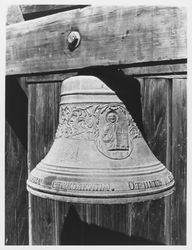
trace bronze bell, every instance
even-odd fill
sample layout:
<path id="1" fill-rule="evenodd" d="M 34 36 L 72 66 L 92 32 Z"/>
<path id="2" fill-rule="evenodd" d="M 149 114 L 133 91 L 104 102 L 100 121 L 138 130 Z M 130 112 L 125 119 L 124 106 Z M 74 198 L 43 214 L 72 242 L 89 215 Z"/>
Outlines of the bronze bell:
<path id="1" fill-rule="evenodd" d="M 174 181 L 172 173 L 157 159 L 151 151 L 134 121 L 132 117 L 122 102 L 113 91 L 109 88 L 98 78 L 91 76 L 75 76 L 64 81 L 61 88 L 61 98 L 59 114 L 59 123 L 53 144 L 50 150 L 43 160 L 31 172 L 27 181 L 27 190 L 33 194 L 41 197 L 70 202 L 89 203 L 106 204 L 136 202 L 151 199 L 156 199 L 168 195 L 173 192 Z"/>

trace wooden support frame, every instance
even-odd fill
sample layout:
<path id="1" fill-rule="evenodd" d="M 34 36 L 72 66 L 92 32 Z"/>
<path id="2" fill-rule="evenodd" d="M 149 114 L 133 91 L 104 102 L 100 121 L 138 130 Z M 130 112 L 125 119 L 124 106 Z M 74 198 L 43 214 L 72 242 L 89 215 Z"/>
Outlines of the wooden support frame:
<path id="1" fill-rule="evenodd" d="M 59 98 L 59 88 L 61 81 L 82 71 L 87 67 L 94 67 L 98 69 L 109 66 L 116 69 L 121 68 L 125 75 L 138 77 L 141 87 L 142 105 L 145 116 L 144 122 L 147 129 L 148 142 L 153 141 L 151 148 L 159 158 L 173 172 L 177 181 L 177 191 L 174 197 L 167 197 L 159 201 L 150 202 L 140 205 L 131 204 L 117 208 L 82 205 L 76 207 L 83 220 L 89 223 L 95 223 L 101 226 L 111 228 L 130 235 L 137 233 L 151 239 L 155 239 L 167 244 L 186 244 L 185 224 L 186 214 L 186 161 L 186 126 L 186 75 L 187 71 L 186 58 L 186 9 L 174 7 L 134 7 L 130 8 L 124 7 L 86 7 L 85 9 L 56 14 L 19 24 L 10 25 L 7 29 L 7 75 L 26 75 L 26 81 L 29 91 L 29 111 L 28 122 L 28 166 L 30 171 L 47 151 L 54 135 L 57 122 L 56 112 Z M 29 217 L 30 227 L 29 238 L 30 244 L 60 244 L 60 232 L 69 208 L 68 204 L 61 204 L 56 201 L 51 202 L 29 195 Z M 77 49 L 71 52 L 67 46 L 66 39 L 71 30 L 77 29 L 81 35 L 81 44 Z M 159 133 L 155 131 L 154 121 L 158 125 Z M 51 109 L 54 115 L 53 122 L 50 118 Z M 159 145 L 166 145 L 163 150 L 159 150 Z M 119 223 L 119 213 L 123 223 Z M 45 136 L 49 130 L 49 137 Z M 40 120 L 39 125 L 35 123 Z M 49 106 L 49 102 L 54 104 Z"/>
<path id="2" fill-rule="evenodd" d="M 182 59 L 186 59 L 187 55 L 186 46 L 186 12 L 185 8 L 171 7 L 156 7 L 152 6 L 142 7 L 112 7 L 89 7 L 56 14 L 17 24 L 10 25 L 7 29 L 6 62 L 6 75 L 24 75 L 47 72 L 47 73 L 65 71 L 94 66 L 101 66 L 118 65 L 121 67 L 126 67 L 135 63 L 156 62 Z M 80 33 L 81 39 L 80 46 L 73 51 L 70 51 L 67 44 L 67 37 L 72 30 L 76 30 Z"/>
<path id="3" fill-rule="evenodd" d="M 20 5 L 21 10 L 24 16 L 25 15 L 29 15 L 35 13 L 36 13 L 52 12 L 56 10 L 59 11 L 65 11 L 70 10 L 76 8 L 81 8 L 87 6 L 85 5 Z"/>
<path id="4" fill-rule="evenodd" d="M 61 12 L 68 11 L 73 9 L 82 8 L 86 7 L 88 5 L 21 5 L 19 6 L 22 12 L 23 16 L 25 20 L 29 20 L 43 16 L 45 16 L 56 13 Z"/>

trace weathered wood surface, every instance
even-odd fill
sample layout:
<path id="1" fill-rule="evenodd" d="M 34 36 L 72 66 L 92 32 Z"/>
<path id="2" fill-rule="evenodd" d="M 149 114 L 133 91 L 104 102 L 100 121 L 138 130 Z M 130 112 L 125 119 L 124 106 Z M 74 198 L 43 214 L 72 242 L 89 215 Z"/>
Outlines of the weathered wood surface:
<path id="1" fill-rule="evenodd" d="M 186 95 L 186 79 L 173 79 L 172 100 L 172 171 L 175 177 L 176 181 L 175 193 L 172 197 L 171 206 L 171 212 L 172 230 L 171 241 L 173 245 L 186 245 L 186 209 L 187 175 L 187 166 L 186 162 L 187 158 L 187 154 L 186 150 L 187 144 L 187 118 Z"/>
<path id="2" fill-rule="evenodd" d="M 6 80 L 6 112 L 5 135 L 5 245 L 28 245 L 28 194 L 26 189 L 27 171 L 27 104 L 27 97 L 28 93 L 25 78 L 7 77 Z M 7 10 L 7 15 L 6 26 L 14 23 L 23 22 L 24 20 L 19 6 L 13 5 L 15 6 L 9 6 Z"/>
<path id="3" fill-rule="evenodd" d="M 166 158 L 167 136 L 167 119 L 170 119 L 167 116 L 167 93 L 168 89 L 169 81 L 168 79 L 139 79 L 141 85 L 142 109 L 142 118 L 144 129 L 144 136 L 150 148 L 157 158 L 166 166 Z M 163 198 L 162 199 L 153 201 L 147 201 L 143 203 L 133 204 L 132 207 L 132 219 L 131 232 L 132 234 L 142 236 L 152 240 L 157 240 L 157 241 L 165 244 L 165 237 L 164 230 L 168 226 L 164 224 L 165 212 L 165 202 Z"/>
<path id="4" fill-rule="evenodd" d="M 155 75 L 156 79 L 157 77 L 162 78 L 186 78 L 187 68 L 187 64 L 185 63 L 181 63 L 183 64 L 164 65 L 160 65 L 146 66 L 135 67 L 123 68 L 121 69 L 124 74 L 131 76 L 135 76 L 140 77 L 142 76 L 146 78 L 149 77 L 153 78 Z M 81 69 L 77 72 L 65 73 L 50 74 L 38 75 L 30 76 L 26 77 L 26 82 L 35 84 L 36 83 L 60 82 L 67 78 L 68 77 L 74 76 L 78 74 L 78 72 L 81 73 Z"/>
<path id="5" fill-rule="evenodd" d="M 161 78 L 166 76 L 166 74 L 168 78 L 175 78 L 179 77 L 180 74 L 186 74 L 187 72 L 187 64 L 185 63 L 181 63 L 179 64 L 175 64 L 161 65 L 157 65 L 145 66 L 141 65 L 140 67 L 136 67 L 122 68 L 122 71 L 127 75 L 138 77 L 144 77 L 151 76 L 153 79 L 154 75 L 156 78 L 157 76 L 161 77 Z M 176 75 L 173 75 L 174 74 Z"/>
<path id="6" fill-rule="evenodd" d="M 52 15 L 21 23 L 11 25 L 7 27 L 6 60 L 6 75 L 27 74 L 60 71 L 64 71 L 86 67 L 94 66 L 113 65 L 126 65 L 136 63 L 161 61 L 179 59 L 186 59 L 187 55 L 186 48 L 186 12 L 185 8 L 171 7 L 156 7 L 152 6 L 142 7 L 87 7 L 81 10 L 74 10 L 63 13 L 59 13 Z M 78 30 L 81 36 L 81 42 L 78 48 L 71 52 L 68 47 L 67 42 L 67 37 L 71 30 Z"/>
<path id="7" fill-rule="evenodd" d="M 161 200 L 146 202 L 142 205 L 138 204 L 134 204 L 132 209 L 134 216 L 132 220 L 132 233 L 138 232 L 139 235 L 145 235 L 148 239 L 154 238 L 169 245 L 186 245 L 186 176 L 187 178 L 186 169 L 186 79 L 178 79 L 177 78 L 163 79 L 158 78 L 154 79 L 146 79 L 141 82 L 142 103 L 143 113 L 144 130 L 146 139 L 151 149 L 160 161 L 165 164 L 168 169 L 173 172 L 176 184 L 176 188 L 174 194 Z"/>
<path id="8" fill-rule="evenodd" d="M 118 205 L 97 205 L 79 204 L 65 203 L 59 202 L 59 232 L 60 230 L 59 238 L 60 236 L 59 244 L 62 245 L 115 245 L 130 244 L 132 239 L 130 236 L 130 204 Z M 138 244 L 142 243 L 138 241 Z"/>
<path id="9" fill-rule="evenodd" d="M 173 167 L 172 164 L 172 128 L 173 124 L 172 117 L 172 90 L 173 80 L 174 78 L 171 79 L 170 78 L 167 86 L 167 93 L 166 91 L 167 97 L 167 105 L 166 109 L 167 119 L 167 127 L 166 145 L 166 167 L 172 172 Z M 171 245 L 172 243 L 172 224 L 171 215 L 172 203 L 171 205 L 172 196 L 169 196 L 164 198 L 165 204 L 165 213 L 164 222 L 165 226 L 164 230 L 165 242 L 167 245 Z"/>
<path id="10" fill-rule="evenodd" d="M 66 79 L 73 76 L 77 75 L 77 72 L 72 72 L 74 73 L 58 74 L 50 74 L 40 75 L 30 76 L 26 77 L 26 81 L 28 84 L 45 83 L 53 83 L 55 84 L 57 82 L 61 82 Z"/>
<path id="11" fill-rule="evenodd" d="M 25 20 L 29 20 L 40 17 L 50 15 L 56 13 L 67 11 L 75 9 L 82 8 L 86 7 L 88 5 L 20 5 L 20 8 L 22 13 Z"/>
<path id="12" fill-rule="evenodd" d="M 12 77 L 6 79 L 6 113 L 5 136 L 5 245 L 28 245 L 28 195 L 26 190 L 27 170 L 27 98 L 26 94 L 23 90 L 24 88 L 26 92 L 26 86 L 22 78 L 18 82 L 16 78 Z"/>
<path id="13" fill-rule="evenodd" d="M 37 164 L 48 152 L 52 144 L 55 134 L 58 122 L 58 110 L 60 90 L 60 83 L 55 83 L 57 84 L 28 85 L 29 91 L 29 95 L 28 124 L 29 122 L 28 131 L 28 166 L 30 172 Z M 56 211 L 55 201 L 45 199 L 41 199 L 30 195 L 29 203 L 31 207 L 30 211 L 29 240 L 29 244 L 40 245 L 55 245 L 57 237 L 56 238 L 57 232 L 56 221 L 55 217 Z"/>

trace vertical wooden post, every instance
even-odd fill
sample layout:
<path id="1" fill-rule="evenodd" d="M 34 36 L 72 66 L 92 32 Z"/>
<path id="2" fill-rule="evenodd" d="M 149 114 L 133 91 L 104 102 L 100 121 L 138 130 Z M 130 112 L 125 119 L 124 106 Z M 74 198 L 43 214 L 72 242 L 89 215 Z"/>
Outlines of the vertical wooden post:
<path id="1" fill-rule="evenodd" d="M 171 218 L 172 224 L 172 228 L 171 241 L 173 245 L 186 245 L 186 186 L 187 178 L 186 171 L 187 171 L 186 158 L 187 134 L 187 122 L 186 117 L 187 119 L 186 98 L 186 79 L 173 79 L 172 105 L 172 170 L 175 177 L 176 183 L 174 196 L 173 194 L 172 199 Z"/>
<path id="2" fill-rule="evenodd" d="M 166 166 L 167 135 L 167 95 L 169 79 L 153 78 L 148 78 L 140 79 L 141 89 L 142 105 L 142 109 L 144 132 L 144 136 L 150 148 L 157 158 Z M 152 239 L 157 241 L 161 243 L 165 243 L 164 228 L 164 220 L 165 212 L 164 210 L 165 206 L 164 201 L 164 197 L 163 199 L 152 201 L 145 201 L 147 202 L 133 204 L 132 235 L 139 235 L 152 240 Z"/>
<path id="3" fill-rule="evenodd" d="M 31 103 L 31 94 L 29 90 L 29 92 L 28 99 L 29 97 L 28 106 L 28 145 L 27 160 L 28 174 L 28 176 L 32 168 L 31 165 L 31 115 L 30 111 Z M 32 220 L 31 199 L 31 195 L 32 194 L 28 193 L 28 222 L 29 224 L 28 229 L 29 245 L 32 245 Z"/>
<path id="4" fill-rule="evenodd" d="M 29 99 L 28 118 L 29 122 L 28 131 L 28 141 L 29 145 L 28 152 L 28 170 L 31 171 L 36 165 L 46 154 L 51 146 L 54 138 L 57 125 L 58 121 L 58 108 L 60 89 L 60 83 L 55 83 L 49 84 L 44 83 L 44 84 L 28 84 L 29 94 Z M 29 224 L 30 222 L 29 231 L 30 245 L 54 245 L 58 244 L 58 233 L 57 224 L 58 220 L 57 216 L 58 206 L 57 202 L 51 200 L 43 199 L 30 195 L 29 198 Z"/>
<path id="5" fill-rule="evenodd" d="M 27 230 L 28 226 L 27 201 L 26 183 L 27 175 L 27 124 L 27 89 L 25 85 L 25 78 L 19 79 L 15 77 L 6 77 L 6 107 L 5 140 L 5 245 L 28 245 L 28 237 Z"/>

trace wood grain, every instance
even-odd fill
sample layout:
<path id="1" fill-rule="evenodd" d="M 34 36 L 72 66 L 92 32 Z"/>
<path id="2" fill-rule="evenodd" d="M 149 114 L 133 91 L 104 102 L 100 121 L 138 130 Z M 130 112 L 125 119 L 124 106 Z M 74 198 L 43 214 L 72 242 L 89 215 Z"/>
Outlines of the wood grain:
<path id="1" fill-rule="evenodd" d="M 167 135 L 167 91 L 169 80 L 167 79 L 157 79 L 139 79 L 141 84 L 142 108 L 143 120 L 144 132 L 144 136 L 150 148 L 157 158 L 164 164 L 166 164 L 166 157 Z M 165 243 L 165 238 L 164 233 L 165 227 L 164 223 L 165 209 L 164 199 L 159 199 L 161 200 L 149 201 L 132 205 L 132 231 L 131 229 L 132 234 L 137 235 L 143 236 L 148 239 L 155 240 L 161 243 Z"/>
<path id="2" fill-rule="evenodd" d="M 187 144 L 187 118 L 186 95 L 186 79 L 173 79 L 172 104 L 172 171 L 175 178 L 176 185 L 175 188 L 175 192 L 172 197 L 172 201 L 171 206 L 175 208 L 171 210 L 172 231 L 171 240 L 173 245 L 186 245 L 186 199 L 187 167 L 186 162 L 187 158 L 187 154 L 186 150 Z"/>
<path id="3" fill-rule="evenodd" d="M 80 204 L 64 203 L 60 203 L 60 208 L 59 212 L 60 218 L 60 244 L 63 245 L 107 245 L 127 245 L 131 244 L 133 239 L 130 234 L 130 204 L 118 205 L 106 205 Z M 134 243 L 136 243 L 136 240 L 134 237 Z M 137 244 L 141 244 L 138 241 Z"/>
<path id="4" fill-rule="evenodd" d="M 73 76 L 77 75 L 77 72 L 71 72 L 73 73 L 58 74 L 54 74 L 38 75 L 30 76 L 26 77 L 26 81 L 28 84 L 45 83 L 52 83 L 61 82 L 66 79 Z"/>
<path id="5" fill-rule="evenodd" d="M 6 80 L 6 106 L 5 141 L 5 245 L 28 245 L 28 194 L 26 189 L 27 169 L 26 167 L 27 163 L 27 97 L 28 93 L 25 78 L 7 77 Z M 7 7 L 6 25 L 8 25 L 24 21 L 20 8 L 15 5 Z"/>
<path id="6" fill-rule="evenodd" d="M 23 90 L 24 86 L 24 82 L 22 80 L 22 85 L 16 78 L 12 77 L 6 79 L 6 113 L 5 136 L 5 245 L 27 245 L 28 243 L 28 197 L 26 189 L 27 169 L 27 108 L 27 99 L 26 94 Z M 23 85 L 23 88 L 20 86 Z M 26 85 L 25 88 L 26 91 Z"/>
<path id="7" fill-rule="evenodd" d="M 142 77 L 142 76 L 146 78 L 149 77 L 153 78 L 154 76 L 157 78 L 186 78 L 187 68 L 187 64 L 185 63 L 177 63 L 179 64 L 157 65 L 134 67 L 123 68 L 121 69 L 124 74 L 128 76 Z M 26 77 L 26 82 L 35 84 L 36 83 L 60 82 L 69 77 L 74 76 L 78 74 L 78 72 L 81 73 L 81 70 L 80 70 L 76 72 L 66 73 L 49 74 L 39 75 L 35 75 Z"/>
<path id="8" fill-rule="evenodd" d="M 29 124 L 28 131 L 28 141 L 29 145 L 28 150 L 28 166 L 30 172 L 42 158 L 46 155 L 52 144 L 58 122 L 58 109 L 60 89 L 60 85 L 58 82 L 57 84 L 29 85 L 29 103 L 28 120 Z M 37 245 L 54 245 L 57 243 L 56 240 L 57 230 L 56 223 L 57 219 L 55 215 L 57 210 L 56 207 L 56 202 L 51 200 L 45 199 L 41 199 L 37 197 L 30 195 L 30 199 L 29 203 L 31 207 L 30 212 L 30 226 L 29 230 L 30 244 Z"/>
<path id="9" fill-rule="evenodd" d="M 72 10 L 73 9 L 82 8 L 88 5 L 21 5 L 19 6 L 25 19 L 26 20 L 27 20 L 40 17 L 43 16 L 49 15 L 55 13 Z"/>
<path id="10" fill-rule="evenodd" d="M 170 78 L 167 87 L 167 93 L 166 91 L 167 97 L 167 109 L 166 107 L 167 113 L 167 137 L 166 156 L 166 166 L 172 173 L 172 167 L 173 169 L 172 162 L 172 90 L 173 78 Z M 165 206 L 164 226 L 164 230 L 165 242 L 167 245 L 171 245 L 172 243 L 172 224 L 171 215 L 172 203 L 171 205 L 172 196 L 169 196 L 164 198 Z"/>
<path id="11" fill-rule="evenodd" d="M 164 78 L 163 77 L 173 78 L 176 77 L 180 77 L 179 74 L 186 74 L 187 70 L 187 64 L 183 63 L 184 64 L 178 63 L 180 64 L 173 64 L 157 65 L 145 66 L 141 65 L 140 67 L 134 67 L 122 68 L 122 71 L 127 75 L 135 77 L 146 77 L 144 78 L 151 76 L 153 79 L 154 75 L 156 77 Z"/>
<path id="12" fill-rule="evenodd" d="M 152 6 L 142 7 L 95 7 L 87 7 L 81 10 L 74 10 L 63 13 L 58 13 L 50 16 L 11 25 L 7 28 L 6 35 L 7 39 L 6 48 L 6 75 L 27 74 L 71 70 L 93 66 L 122 65 L 127 65 L 135 63 L 150 62 L 180 59 L 186 59 L 187 55 L 186 48 L 186 11 L 184 8 L 170 7 L 156 7 Z M 71 30 L 78 30 L 81 36 L 81 42 L 79 47 L 73 51 L 70 51 L 67 44 L 67 37 Z"/>

